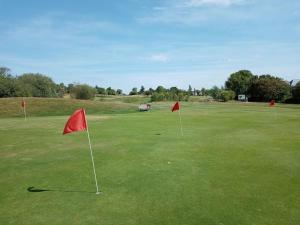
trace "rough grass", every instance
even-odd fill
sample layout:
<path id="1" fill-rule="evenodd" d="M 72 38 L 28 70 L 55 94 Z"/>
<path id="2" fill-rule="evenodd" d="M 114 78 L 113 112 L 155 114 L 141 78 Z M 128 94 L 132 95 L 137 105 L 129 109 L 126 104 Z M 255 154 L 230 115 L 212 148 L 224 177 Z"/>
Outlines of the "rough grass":
<path id="1" fill-rule="evenodd" d="M 105 102 L 115 102 L 132 103 L 139 104 L 146 103 L 150 102 L 150 97 L 142 95 L 124 96 L 109 96 L 97 95 L 96 97 L 96 101 L 97 100 Z"/>
<path id="2" fill-rule="evenodd" d="M 102 194 L 96 196 L 86 133 L 82 131 L 64 136 L 61 133 L 68 116 L 32 117 L 26 122 L 20 118 L 0 118 L 0 224 L 150 224 L 158 224 L 261 225 L 300 225 L 300 150 L 300 108 L 296 106 L 280 105 L 272 109 L 263 104 L 216 104 L 182 103 L 182 118 L 184 137 L 180 136 L 177 113 L 170 113 L 170 103 L 157 103 L 151 112 L 123 114 L 108 114 L 104 117 L 88 116 L 97 173 Z M 42 192 L 30 192 L 26 189 L 33 186 Z"/>
<path id="3" fill-rule="evenodd" d="M 85 100 L 81 100 L 60 98 L 25 98 L 26 103 L 27 105 L 26 109 L 28 116 L 51 116 L 68 115 L 78 108 L 84 107 L 88 113 L 93 114 L 103 114 L 120 113 L 124 113 L 135 112 L 137 109 L 137 105 L 133 104 L 129 104 L 121 102 L 105 102 Z M 0 98 L 0 117 L 19 117 L 23 116 L 23 109 L 21 108 L 21 104 L 22 98 Z"/>

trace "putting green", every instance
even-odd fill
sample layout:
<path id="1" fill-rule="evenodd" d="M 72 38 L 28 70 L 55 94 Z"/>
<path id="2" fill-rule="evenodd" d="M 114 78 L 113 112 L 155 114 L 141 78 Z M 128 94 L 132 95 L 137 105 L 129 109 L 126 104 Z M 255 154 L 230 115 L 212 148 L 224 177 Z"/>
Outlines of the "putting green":
<path id="1" fill-rule="evenodd" d="M 279 105 L 272 109 L 265 104 L 214 104 L 184 103 L 181 111 L 184 137 L 180 136 L 178 114 L 170 112 L 171 103 L 154 104 L 152 112 L 113 114 L 106 113 L 104 116 L 96 111 L 87 112 L 96 170 L 101 191 L 101 195 L 95 195 L 95 186 L 86 132 L 78 132 L 63 136 L 62 131 L 68 116 L 55 116 L 29 117 L 26 123 L 22 118 L 0 118 L 0 224 L 155 224 L 201 224 L 280 225 L 284 224 L 295 225 L 300 224 L 300 106 Z"/>

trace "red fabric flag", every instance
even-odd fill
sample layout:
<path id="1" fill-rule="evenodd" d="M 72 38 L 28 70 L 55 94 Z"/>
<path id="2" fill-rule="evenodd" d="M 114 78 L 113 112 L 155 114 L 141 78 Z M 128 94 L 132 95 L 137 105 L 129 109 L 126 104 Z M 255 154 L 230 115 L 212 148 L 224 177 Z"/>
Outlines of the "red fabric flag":
<path id="1" fill-rule="evenodd" d="M 21 103 L 22 108 L 24 108 L 26 105 L 26 103 L 23 99 Z"/>
<path id="2" fill-rule="evenodd" d="M 73 113 L 67 122 L 64 129 L 63 134 L 66 134 L 74 132 L 83 130 L 87 130 L 87 125 L 86 121 L 85 110 L 83 109 L 78 109 Z"/>
<path id="3" fill-rule="evenodd" d="M 179 102 L 176 102 L 173 107 L 172 110 L 172 112 L 179 110 L 180 108 Z"/>
<path id="4" fill-rule="evenodd" d="M 275 106 L 275 100 L 271 100 L 269 104 L 270 107 Z"/>

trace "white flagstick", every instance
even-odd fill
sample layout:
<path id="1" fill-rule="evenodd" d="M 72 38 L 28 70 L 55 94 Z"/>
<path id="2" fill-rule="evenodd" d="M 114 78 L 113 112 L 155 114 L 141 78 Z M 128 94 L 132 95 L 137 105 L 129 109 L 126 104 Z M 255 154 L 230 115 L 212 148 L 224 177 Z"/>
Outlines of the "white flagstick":
<path id="1" fill-rule="evenodd" d="M 183 132 L 182 125 L 181 115 L 180 110 L 181 112 L 180 107 L 178 111 L 179 115 L 180 121 L 181 135 L 183 136 Z"/>
<path id="2" fill-rule="evenodd" d="M 90 150 L 93 167 L 93 170 L 95 179 L 96 189 L 96 194 L 100 194 L 98 186 L 96 174 L 94 161 L 93 156 L 91 144 L 89 133 L 87 121 L 87 120 L 85 117 L 87 128 L 87 132 L 89 143 Z M 85 116 L 86 118 L 86 115 Z"/>

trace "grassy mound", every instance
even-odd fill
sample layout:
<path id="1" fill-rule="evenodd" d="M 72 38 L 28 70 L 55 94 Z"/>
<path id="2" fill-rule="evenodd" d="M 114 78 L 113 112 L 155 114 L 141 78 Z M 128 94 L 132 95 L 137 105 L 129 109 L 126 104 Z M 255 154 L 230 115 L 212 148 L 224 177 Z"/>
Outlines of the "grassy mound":
<path id="1" fill-rule="evenodd" d="M 141 95 L 127 96 L 109 96 L 97 95 L 96 98 L 96 100 L 107 102 L 117 102 L 130 103 L 141 104 L 150 102 L 150 97 Z"/>
<path id="2" fill-rule="evenodd" d="M 136 111 L 138 105 L 114 101 L 115 102 L 105 102 L 85 100 L 66 99 L 54 98 L 25 98 L 26 103 L 27 105 L 26 109 L 28 116 L 51 116 L 68 115 L 72 113 L 75 109 L 81 108 L 85 108 L 88 114 L 100 114 L 123 113 L 127 113 Z M 0 117 L 19 117 L 23 115 L 21 104 L 22 98 L 2 98 L 0 101 Z"/>

